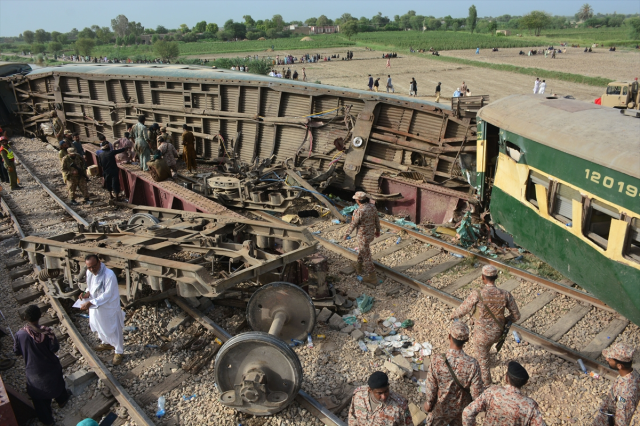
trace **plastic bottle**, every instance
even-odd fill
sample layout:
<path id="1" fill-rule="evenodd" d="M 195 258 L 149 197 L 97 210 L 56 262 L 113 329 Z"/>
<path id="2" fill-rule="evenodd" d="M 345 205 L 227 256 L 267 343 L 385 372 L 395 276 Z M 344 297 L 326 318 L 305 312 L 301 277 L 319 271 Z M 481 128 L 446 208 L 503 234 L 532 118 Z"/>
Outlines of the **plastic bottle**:
<path id="1" fill-rule="evenodd" d="M 340 224 L 340 220 L 336 219 L 333 219 L 332 222 L 334 224 Z"/>
<path id="2" fill-rule="evenodd" d="M 519 333 L 518 335 L 517 331 L 513 330 L 512 334 L 513 334 L 514 339 L 516 342 L 517 343 L 521 343 L 521 339 Z"/>
<path id="3" fill-rule="evenodd" d="M 577 362 L 579 366 L 583 373 L 588 374 L 588 371 L 585 366 L 582 360 L 583 359 L 578 359 Z"/>
<path id="4" fill-rule="evenodd" d="M 139 330 L 138 329 L 137 327 L 133 326 L 125 326 L 124 329 L 124 331 L 130 332 L 135 331 Z"/>
<path id="5" fill-rule="evenodd" d="M 351 238 L 351 236 L 349 235 L 345 238 L 348 240 L 352 239 Z"/>
<path id="6" fill-rule="evenodd" d="M 401 237 L 398 237 L 396 241 L 396 244 L 399 244 L 401 241 Z"/>
<path id="7" fill-rule="evenodd" d="M 308 333 L 307 340 L 307 346 L 308 348 L 312 348 L 314 347 L 311 335 L 309 334 Z"/>
<path id="8" fill-rule="evenodd" d="M 368 336 L 369 339 L 373 341 L 381 341 L 383 340 L 382 336 L 374 335 L 370 335 L 372 336 Z"/>
<path id="9" fill-rule="evenodd" d="M 358 345 L 363 352 L 368 352 L 368 349 L 364 342 L 361 340 L 359 340 L 358 343 Z"/>
<path id="10" fill-rule="evenodd" d="M 291 339 L 291 341 L 297 345 L 303 345 L 304 343 L 303 341 L 295 339 Z"/>
<path id="11" fill-rule="evenodd" d="M 156 412 L 156 416 L 159 418 L 165 415 L 165 405 L 166 401 L 164 396 L 160 396 L 158 399 L 158 411 Z"/>
<path id="12" fill-rule="evenodd" d="M 168 299 L 164 299 L 164 301 L 167 307 L 170 308 L 172 307 Z"/>

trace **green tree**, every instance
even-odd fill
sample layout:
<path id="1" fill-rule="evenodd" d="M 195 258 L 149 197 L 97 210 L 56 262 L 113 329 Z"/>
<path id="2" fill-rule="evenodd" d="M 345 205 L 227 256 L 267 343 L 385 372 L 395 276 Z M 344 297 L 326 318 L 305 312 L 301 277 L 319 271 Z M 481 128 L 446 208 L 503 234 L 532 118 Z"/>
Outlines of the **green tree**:
<path id="1" fill-rule="evenodd" d="M 95 39 L 96 35 L 94 32 L 94 31 L 87 27 L 86 26 L 83 30 L 78 33 L 78 38 L 86 38 Z"/>
<path id="2" fill-rule="evenodd" d="M 255 20 L 249 15 L 244 15 L 243 17 L 245 25 L 248 28 L 254 28 L 256 24 Z"/>
<path id="3" fill-rule="evenodd" d="M 99 28 L 95 31 L 96 35 L 96 37 L 101 43 L 106 44 L 110 43 L 113 39 L 113 34 L 110 28 L 108 27 L 103 27 Z"/>
<path id="4" fill-rule="evenodd" d="M 318 17 L 316 22 L 316 26 L 320 26 L 320 27 L 329 25 L 329 21 L 327 17 L 324 15 L 322 15 Z"/>
<path id="5" fill-rule="evenodd" d="M 177 42 L 168 42 L 164 40 L 161 40 L 154 44 L 154 51 L 157 56 L 163 59 L 174 59 L 178 57 L 180 53 L 179 51 L 179 47 Z"/>
<path id="6" fill-rule="evenodd" d="M 167 28 L 161 25 L 158 25 L 156 28 L 156 33 L 159 34 L 167 34 L 169 32 Z"/>
<path id="7" fill-rule="evenodd" d="M 128 26 L 128 33 L 131 34 L 135 35 L 137 37 L 143 34 L 144 32 L 144 26 L 139 22 L 131 21 Z"/>
<path id="8" fill-rule="evenodd" d="M 520 25 L 523 27 L 534 31 L 535 36 L 539 36 L 542 29 L 546 28 L 551 22 L 551 17 L 548 13 L 541 11 L 533 11 L 528 14 L 523 16 L 520 20 Z"/>
<path id="9" fill-rule="evenodd" d="M 594 16 L 593 8 L 588 3 L 584 3 L 586 4 L 582 5 L 577 14 L 576 13 L 576 18 L 581 21 L 585 21 L 590 18 Z"/>
<path id="10" fill-rule="evenodd" d="M 477 21 L 477 10 L 474 4 L 469 9 L 469 14 L 467 18 L 467 28 L 469 28 L 471 33 L 473 33 L 476 27 Z"/>
<path id="11" fill-rule="evenodd" d="M 459 28 L 459 24 L 456 20 L 456 22 L 453 22 L 452 27 L 453 31 L 456 32 L 457 32 Z"/>
<path id="12" fill-rule="evenodd" d="M 64 45 L 68 43 L 68 38 L 67 34 L 61 33 L 56 38 L 57 41 Z"/>
<path id="13" fill-rule="evenodd" d="M 185 43 L 193 42 L 197 41 L 197 36 L 195 31 L 194 31 L 187 33 L 183 36 L 182 41 L 187 42 Z"/>
<path id="14" fill-rule="evenodd" d="M 123 37 L 129 34 L 129 23 L 128 18 L 124 15 L 118 15 L 116 18 L 111 20 L 111 26 L 117 37 Z"/>
<path id="15" fill-rule="evenodd" d="M 26 43 L 31 44 L 34 42 L 35 36 L 34 32 L 30 31 L 31 30 L 27 30 L 23 32 L 23 38 Z"/>
<path id="16" fill-rule="evenodd" d="M 340 28 L 340 32 L 347 36 L 349 40 L 359 32 L 358 22 L 354 20 L 349 20 L 349 21 L 343 24 L 341 24 Z"/>
<path id="17" fill-rule="evenodd" d="M 200 21 L 195 25 L 194 30 L 197 33 L 202 33 L 206 31 L 207 22 L 205 21 Z"/>
<path id="18" fill-rule="evenodd" d="M 219 29 L 217 24 L 215 23 L 208 23 L 206 27 L 206 32 L 210 33 L 215 34 L 217 33 Z"/>
<path id="19" fill-rule="evenodd" d="M 45 52 L 46 49 L 44 44 L 40 43 L 33 43 L 31 46 L 30 53 L 33 54 L 37 54 Z"/>
<path id="20" fill-rule="evenodd" d="M 274 28 L 270 28 L 266 30 L 266 36 L 271 39 L 276 38 L 277 36 L 277 30 Z"/>
<path id="21" fill-rule="evenodd" d="M 444 22 L 445 30 L 448 30 L 452 26 L 454 21 L 452 17 L 449 15 L 448 15 L 443 18 Z"/>
<path id="22" fill-rule="evenodd" d="M 157 43 L 160 39 L 158 35 L 156 34 L 154 34 L 151 39 L 151 41 L 153 44 Z"/>
<path id="23" fill-rule="evenodd" d="M 636 17 L 633 17 L 626 20 L 625 24 L 628 28 L 628 30 L 629 38 L 635 40 L 640 40 L 640 18 Z"/>
<path id="24" fill-rule="evenodd" d="M 56 41 L 51 41 L 48 46 L 48 51 L 54 53 L 59 53 L 62 49 L 63 47 L 61 43 Z"/>
<path id="25" fill-rule="evenodd" d="M 75 44 L 76 50 L 77 50 L 79 54 L 86 56 L 90 56 L 92 50 L 95 46 L 95 42 L 93 39 L 87 38 L 78 38 L 78 39 Z"/>
<path id="26" fill-rule="evenodd" d="M 182 34 L 186 34 L 190 30 L 188 26 L 184 23 L 180 25 L 179 30 Z"/>
<path id="27" fill-rule="evenodd" d="M 58 38 L 61 33 L 56 31 L 52 31 L 50 34 L 50 40 L 53 41 L 58 41 Z"/>
<path id="28" fill-rule="evenodd" d="M 126 45 L 134 45 L 136 40 L 136 36 L 133 34 L 129 34 L 123 38 Z"/>
<path id="29" fill-rule="evenodd" d="M 285 25 L 285 24 L 284 20 L 282 16 L 278 14 L 274 15 L 273 14 L 272 21 L 275 25 L 275 29 L 276 28 L 278 32 L 282 31 Z"/>
<path id="30" fill-rule="evenodd" d="M 37 43 L 44 43 L 46 40 L 47 42 L 47 34 L 48 34 L 45 30 L 41 29 L 39 29 L 35 31 L 34 37 L 34 41 Z"/>
<path id="31" fill-rule="evenodd" d="M 305 24 L 308 26 L 316 26 L 317 24 L 317 18 L 313 17 L 311 18 L 307 18 L 309 19 L 305 20 Z"/>
<path id="32" fill-rule="evenodd" d="M 438 30 L 441 26 L 441 20 L 434 18 L 427 18 L 429 19 L 425 19 L 425 26 L 430 30 Z"/>
<path id="33" fill-rule="evenodd" d="M 498 27 L 497 22 L 498 21 L 494 19 L 488 22 L 488 29 L 491 34 L 494 35 L 496 34 L 496 31 Z"/>

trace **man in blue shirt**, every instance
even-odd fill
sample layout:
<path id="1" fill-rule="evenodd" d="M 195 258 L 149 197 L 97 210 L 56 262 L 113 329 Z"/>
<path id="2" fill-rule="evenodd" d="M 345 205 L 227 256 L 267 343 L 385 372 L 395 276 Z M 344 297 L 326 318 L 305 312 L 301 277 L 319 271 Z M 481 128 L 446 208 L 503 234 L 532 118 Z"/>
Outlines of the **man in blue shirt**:
<path id="1" fill-rule="evenodd" d="M 460 92 L 460 88 L 457 88 L 455 92 L 454 91 L 453 96 L 454 98 L 458 97 L 461 97 L 462 95 L 461 90 Z"/>

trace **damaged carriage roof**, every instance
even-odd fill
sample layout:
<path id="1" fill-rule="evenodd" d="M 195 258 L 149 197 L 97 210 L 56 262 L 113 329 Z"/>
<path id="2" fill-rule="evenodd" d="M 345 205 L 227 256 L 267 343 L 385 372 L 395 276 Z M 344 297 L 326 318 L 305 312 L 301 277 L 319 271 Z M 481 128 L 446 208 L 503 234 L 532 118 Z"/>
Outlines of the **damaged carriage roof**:
<path id="1" fill-rule="evenodd" d="M 382 100 L 411 103 L 422 105 L 426 105 L 444 110 L 451 110 L 450 106 L 446 104 L 433 102 L 406 96 L 390 96 L 383 93 L 298 81 L 223 69 L 216 69 L 205 66 L 181 64 L 65 64 L 67 65 L 52 66 L 35 70 L 28 76 L 37 76 L 43 74 L 63 72 L 86 74 L 143 77 L 185 78 L 215 80 L 221 79 L 225 80 L 229 79 L 248 82 L 249 83 L 258 81 L 275 85 L 284 85 L 296 89 L 304 89 L 308 88 L 339 91 L 345 94 L 351 94 L 378 98 Z M 323 93 L 315 92 L 316 96 Z"/>
<path id="2" fill-rule="evenodd" d="M 640 178 L 640 119 L 626 116 L 616 109 L 570 99 L 532 95 L 511 95 L 482 108 L 478 113 L 478 118 L 488 122 L 501 129 L 592 162 L 621 172 L 636 178 Z"/>

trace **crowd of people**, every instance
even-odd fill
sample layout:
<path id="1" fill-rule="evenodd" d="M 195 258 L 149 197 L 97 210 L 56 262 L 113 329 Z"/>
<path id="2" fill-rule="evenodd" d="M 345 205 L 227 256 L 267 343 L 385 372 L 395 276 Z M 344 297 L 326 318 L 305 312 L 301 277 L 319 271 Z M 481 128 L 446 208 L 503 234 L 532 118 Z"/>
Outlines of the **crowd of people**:
<path id="1" fill-rule="evenodd" d="M 122 137 L 113 142 L 109 142 L 103 134 L 98 135 L 99 148 L 96 153 L 104 182 L 103 186 L 109 193 L 110 198 L 119 201 L 121 197 L 121 191 L 118 164 L 131 164 L 138 165 L 142 171 L 149 171 L 150 166 L 155 166 L 158 159 L 163 159 L 162 166 L 166 164 L 172 178 L 177 172 L 177 162 L 181 157 L 184 162 L 188 173 L 194 173 L 197 169 L 195 145 L 195 138 L 189 127 L 185 123 L 183 126 L 181 155 L 172 142 L 166 127 L 153 123 L 150 127 L 145 126 L 146 116 L 138 116 L 138 122 L 129 128 Z M 65 128 L 56 111 L 52 111 L 51 115 L 53 131 L 59 145 L 59 154 L 60 166 L 63 178 L 68 190 L 70 205 L 77 205 L 76 195 L 78 191 L 83 197 L 82 203 L 90 204 L 87 183 L 89 179 L 86 170 L 86 162 L 85 153 L 78 134 Z M 0 155 L 4 151 L 0 147 Z M 12 173 L 16 173 L 14 167 Z"/>
<path id="2" fill-rule="evenodd" d="M 544 426 L 545 422 L 536 401 L 524 395 L 521 390 L 531 378 L 525 368 L 515 360 L 508 362 L 503 386 L 492 385 L 491 366 L 491 350 L 494 344 L 500 350 L 510 326 L 521 318 L 518 305 L 510 292 L 496 286 L 498 271 L 494 265 L 485 265 L 482 269 L 482 288 L 471 292 L 461 304 L 450 315 L 451 324 L 448 329 L 448 350 L 442 354 L 432 354 L 425 382 L 425 396 L 424 409 L 427 414 L 426 425 L 458 425 L 475 426 L 478 414 L 485 411 L 484 426 Z M 611 369 L 618 371 L 619 376 L 595 413 L 593 426 L 628 426 L 640 399 L 640 374 L 632 368 L 634 348 L 624 343 L 616 343 L 601 352 Z M 376 371 L 368 378 L 367 385 L 356 388 L 349 411 L 349 426 L 393 425 L 410 426 L 414 424 L 407 400 L 403 396 L 391 391 L 388 377 L 384 372 Z M 353 267 L 366 283 L 378 283 L 370 247 L 371 242 L 380 235 L 381 228 L 378 214 L 367 193 L 357 191 L 353 198 L 358 204 L 344 235 L 345 241 L 357 228 L 358 257 Z M 470 339 L 470 327 L 461 320 L 469 315 L 474 332 Z M 467 354 L 463 348 L 471 340 L 474 357 Z"/>

